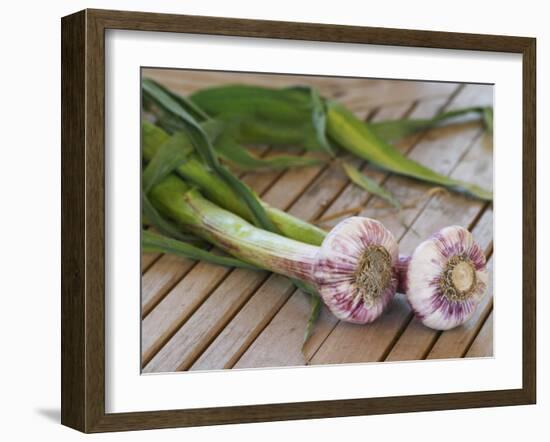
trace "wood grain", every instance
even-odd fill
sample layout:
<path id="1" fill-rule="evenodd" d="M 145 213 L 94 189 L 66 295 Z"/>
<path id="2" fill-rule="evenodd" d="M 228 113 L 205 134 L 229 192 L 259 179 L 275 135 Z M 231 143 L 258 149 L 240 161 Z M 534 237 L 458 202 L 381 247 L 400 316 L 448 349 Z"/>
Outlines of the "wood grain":
<path id="1" fill-rule="evenodd" d="M 226 279 L 223 287 L 218 287 L 206 300 L 188 321 L 184 324 L 143 369 L 147 373 L 161 371 L 176 371 L 188 368 L 205 348 L 223 328 L 232 317 L 248 299 L 253 292 L 257 289 L 266 276 L 265 272 L 237 269 Z"/>
<path id="2" fill-rule="evenodd" d="M 142 277 L 142 289 L 141 293 L 142 299 L 142 317 L 148 315 L 151 311 L 173 286 L 195 265 L 194 261 L 170 255 L 163 255 L 146 271 Z"/>
<path id="3" fill-rule="evenodd" d="M 86 243 L 84 235 L 86 219 L 85 181 L 81 178 L 85 175 L 86 167 L 85 158 L 86 146 L 85 91 L 86 79 L 84 46 L 86 37 L 84 11 L 64 18 L 62 29 L 62 42 L 61 51 L 62 65 L 61 116 L 63 124 L 61 130 L 62 153 L 61 158 L 61 227 L 62 239 L 61 252 L 62 256 L 61 271 L 62 282 L 61 311 L 62 328 L 61 333 L 61 366 L 62 388 L 61 422 L 82 430 L 86 428 L 87 403 L 86 388 L 86 301 L 87 295 L 85 282 L 86 264 Z"/>
<path id="4" fill-rule="evenodd" d="M 491 312 L 485 321 L 482 328 L 475 338 L 471 346 L 466 353 L 465 357 L 489 357 L 493 356 L 493 313 Z"/>
<path id="5" fill-rule="evenodd" d="M 142 253 L 141 258 L 141 269 L 142 273 L 146 272 L 152 265 L 156 260 L 160 258 L 161 254 L 152 252 L 150 253 Z"/>
<path id="6" fill-rule="evenodd" d="M 183 324 L 227 275 L 231 269 L 206 263 L 201 261 L 193 269 L 186 278 L 182 279 L 160 303 L 142 320 L 142 365 L 147 364 L 153 356 L 165 343 Z"/>
<path id="7" fill-rule="evenodd" d="M 267 325 L 273 317 L 285 303 L 295 289 L 294 284 L 287 278 L 277 275 L 272 275 L 263 284 L 210 345 L 206 349 L 198 359 L 189 369 L 194 370 L 208 370 L 233 367 L 238 359 L 258 335 Z M 305 299 L 305 295 L 301 297 Z"/>

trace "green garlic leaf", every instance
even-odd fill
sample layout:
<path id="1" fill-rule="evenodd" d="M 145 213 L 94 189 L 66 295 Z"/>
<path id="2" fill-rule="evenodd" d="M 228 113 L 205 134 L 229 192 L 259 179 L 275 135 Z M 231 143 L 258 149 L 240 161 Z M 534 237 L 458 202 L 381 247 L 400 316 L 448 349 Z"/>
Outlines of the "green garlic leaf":
<path id="1" fill-rule="evenodd" d="M 151 225 L 164 235 L 184 241 L 203 242 L 195 237 L 188 234 L 183 233 L 179 227 L 164 218 L 156 209 L 152 204 L 146 194 L 142 192 L 142 217 Z"/>
<path id="2" fill-rule="evenodd" d="M 332 154 L 332 149 L 326 137 L 326 114 L 323 101 L 314 89 L 302 87 L 279 89 L 274 89 L 243 85 L 230 85 L 205 89 L 192 94 L 190 98 L 195 104 L 215 119 L 226 123 L 226 132 L 238 143 L 300 146 L 307 150 L 322 151 Z"/>
<path id="3" fill-rule="evenodd" d="M 180 241 L 145 230 L 142 230 L 141 239 L 142 250 L 148 252 L 158 252 L 170 254 L 188 259 L 205 261 L 211 263 L 231 267 L 236 267 L 257 270 L 258 267 L 235 258 L 218 255 L 206 250 L 197 247 L 182 241 Z"/>
<path id="4" fill-rule="evenodd" d="M 142 188 L 146 194 L 156 184 L 183 164 L 194 150 L 192 146 L 188 143 L 187 137 L 181 133 L 177 133 L 164 142 L 143 171 L 142 180 Z"/>
<path id="5" fill-rule="evenodd" d="M 474 184 L 454 179 L 439 173 L 405 156 L 392 145 L 386 142 L 376 135 L 369 126 L 359 119 L 350 111 L 336 102 L 329 102 L 327 107 L 328 113 L 328 135 L 344 149 L 363 159 L 370 161 L 375 165 L 388 171 L 438 185 L 444 186 L 458 192 L 463 192 L 483 200 L 492 200 L 492 193 Z"/>
<path id="6" fill-rule="evenodd" d="M 396 141 L 416 133 L 449 124 L 449 121 L 468 114 L 476 114 L 477 118 L 483 120 L 488 130 L 492 130 L 492 117 L 489 125 L 488 114 L 492 115 L 492 107 L 467 107 L 469 108 L 458 109 L 441 113 L 430 119 L 401 119 L 376 122 L 367 124 L 372 131 L 379 137 L 387 142 L 391 142 Z"/>
<path id="7" fill-rule="evenodd" d="M 258 157 L 245 148 L 240 144 L 235 142 L 231 137 L 221 135 L 214 144 L 217 153 L 226 161 L 234 165 L 244 171 L 254 171 L 260 169 L 279 170 L 291 167 L 305 167 L 318 165 L 324 162 L 320 159 L 290 155 L 279 155 L 267 158 L 262 158 Z"/>
<path id="8" fill-rule="evenodd" d="M 342 166 L 346 174 L 351 181 L 368 192 L 381 198 L 388 202 L 395 207 L 399 209 L 401 205 L 397 199 L 388 191 L 367 176 L 360 172 L 357 168 L 346 162 L 343 162 Z"/>
<path id="9" fill-rule="evenodd" d="M 310 315 L 309 316 L 304 335 L 302 346 L 302 352 L 306 344 L 313 332 L 314 327 L 320 316 L 321 311 L 322 307 L 322 301 L 319 295 L 313 294 L 315 295 L 311 295 L 310 301 L 311 305 Z"/>
<path id="10" fill-rule="evenodd" d="M 151 101 L 174 117 L 178 117 L 188 130 L 188 135 L 193 145 L 208 166 L 209 166 L 246 202 L 252 213 L 256 224 L 265 229 L 275 232 L 277 231 L 259 200 L 249 187 L 232 174 L 227 168 L 220 164 L 215 151 L 207 135 L 199 123 L 195 119 L 189 111 L 182 106 L 181 101 L 174 99 L 173 95 L 169 93 L 162 87 L 152 80 L 148 79 L 144 79 L 142 83 L 143 94 Z"/>

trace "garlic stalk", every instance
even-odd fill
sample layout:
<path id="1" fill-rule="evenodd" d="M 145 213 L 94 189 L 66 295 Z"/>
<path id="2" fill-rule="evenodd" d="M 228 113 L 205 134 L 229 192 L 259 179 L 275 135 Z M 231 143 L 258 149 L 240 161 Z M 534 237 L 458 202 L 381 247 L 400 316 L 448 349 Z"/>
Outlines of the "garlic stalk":
<path id="1" fill-rule="evenodd" d="M 157 209 L 187 230 L 208 241 L 230 254 L 254 265 L 289 277 L 299 279 L 314 286 L 329 309 L 337 318 L 349 322 L 365 324 L 372 321 L 380 315 L 393 298 L 397 285 L 397 274 L 395 267 L 398 257 L 398 245 L 392 234 L 379 222 L 368 218 L 352 217 L 338 224 L 326 237 L 320 247 L 304 243 L 257 228 L 238 216 L 221 208 L 202 197 L 196 189 L 192 189 L 174 176 L 169 176 L 150 191 L 150 198 Z"/>
<path id="2" fill-rule="evenodd" d="M 249 207 L 236 191 L 226 185 L 223 179 L 201 161 L 197 154 L 193 153 L 188 157 L 186 162 L 180 165 L 175 172 L 186 181 L 198 187 L 205 196 L 216 204 L 250 221 L 254 219 L 253 215 Z M 283 235 L 304 242 L 316 245 L 321 244 L 325 236 L 325 232 L 316 226 L 270 206 L 266 203 L 259 200 L 271 221 Z M 176 135 L 171 137 L 161 129 L 145 121 L 142 125 L 142 148 L 143 158 L 148 162 L 152 160 L 161 148 L 164 143 L 169 143 L 175 140 Z M 190 140 L 185 141 L 184 134 L 180 132 L 178 141 L 183 149 L 192 144 Z"/>
<path id="3" fill-rule="evenodd" d="M 459 226 L 451 226 L 442 229 L 417 247 L 410 257 L 401 256 L 396 266 L 399 274 L 399 282 L 398 291 L 406 293 L 407 299 L 416 315 L 424 325 L 437 330 L 447 330 L 465 323 L 474 313 L 476 308 L 487 292 L 488 274 L 485 255 L 468 230 Z"/>

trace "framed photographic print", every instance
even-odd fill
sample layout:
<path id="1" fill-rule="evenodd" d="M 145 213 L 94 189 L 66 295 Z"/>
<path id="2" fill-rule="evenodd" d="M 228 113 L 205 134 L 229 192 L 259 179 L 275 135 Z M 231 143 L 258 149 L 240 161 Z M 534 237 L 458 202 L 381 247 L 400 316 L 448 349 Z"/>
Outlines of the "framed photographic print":
<path id="1" fill-rule="evenodd" d="M 95 432 L 527 404 L 536 402 L 535 345 L 535 40 L 530 38 L 113 11 L 85 10 L 62 19 L 62 423 L 85 432 Z"/>

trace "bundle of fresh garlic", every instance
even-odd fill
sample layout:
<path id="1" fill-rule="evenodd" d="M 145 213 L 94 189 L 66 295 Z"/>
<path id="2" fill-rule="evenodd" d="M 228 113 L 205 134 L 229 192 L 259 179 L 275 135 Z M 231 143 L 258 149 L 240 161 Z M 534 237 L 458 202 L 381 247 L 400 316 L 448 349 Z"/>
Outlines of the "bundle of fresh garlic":
<path id="1" fill-rule="evenodd" d="M 365 217 L 351 217 L 340 223 L 325 237 L 320 247 L 297 241 L 256 227 L 245 220 L 205 199 L 199 192 L 174 176 L 170 176 L 153 188 L 151 192 L 151 199 L 161 212 L 184 228 L 245 262 L 310 284 L 319 294 L 331 312 L 340 319 L 349 322 L 365 324 L 371 322 L 381 315 L 395 295 L 398 281 L 396 267 L 398 256 L 398 246 L 394 236 L 379 222 Z"/>
<path id="2" fill-rule="evenodd" d="M 466 229 L 458 226 L 446 227 L 419 245 L 410 257 L 398 257 L 398 245 L 393 235 L 378 221 L 363 217 L 351 217 L 341 222 L 326 235 L 320 246 L 308 244 L 258 228 L 236 215 L 208 201 L 196 190 L 174 176 L 170 176 L 153 188 L 150 196 L 157 209 L 180 226 L 245 262 L 304 282 L 316 291 L 333 314 L 343 321 L 362 324 L 370 323 L 381 315 L 399 290 L 404 292 L 414 312 L 426 326 L 440 330 L 450 329 L 466 322 L 472 315 L 487 289 L 488 275 L 483 252 Z"/>
<path id="3" fill-rule="evenodd" d="M 317 164 L 318 159 L 293 155 L 265 158 L 255 157 L 243 145 L 291 146 L 326 154 L 325 162 L 334 157 L 335 146 L 388 171 L 462 192 L 483 200 L 492 200 L 492 193 L 477 186 L 442 175 L 405 156 L 387 141 L 435 126 L 448 119 L 471 112 L 482 115 L 488 127 L 492 126 L 492 114 L 488 108 L 471 108 L 446 112 L 428 120 L 406 120 L 388 121 L 373 125 L 363 122 L 341 104 L 321 97 L 314 89 L 299 87 L 280 90 L 239 85 L 198 91 L 187 99 L 146 78 L 143 82 L 144 110 L 155 124 L 144 122 L 142 126 L 142 149 L 145 167 L 142 176 L 142 207 L 144 218 L 156 231 L 142 234 L 142 246 L 146 249 L 232 266 L 269 270 L 292 278 L 295 285 L 312 295 L 312 308 L 305 335 L 306 341 L 320 310 L 321 300 L 339 320 L 361 324 L 370 323 L 380 316 L 390 304 L 397 290 L 404 292 L 414 312 L 427 327 L 443 330 L 462 324 L 471 317 L 486 291 L 488 278 L 484 255 L 467 230 L 459 227 L 445 228 L 419 246 L 410 257 L 399 257 L 397 240 L 380 222 L 368 218 L 352 217 L 343 221 L 328 233 L 314 225 L 275 208 L 263 201 L 229 169 L 228 165 L 239 166 L 241 170 L 274 169 Z M 352 182 L 399 208 L 399 203 L 389 192 L 344 161 L 344 171 Z M 205 242 L 233 255 L 229 258 L 196 246 Z"/>

